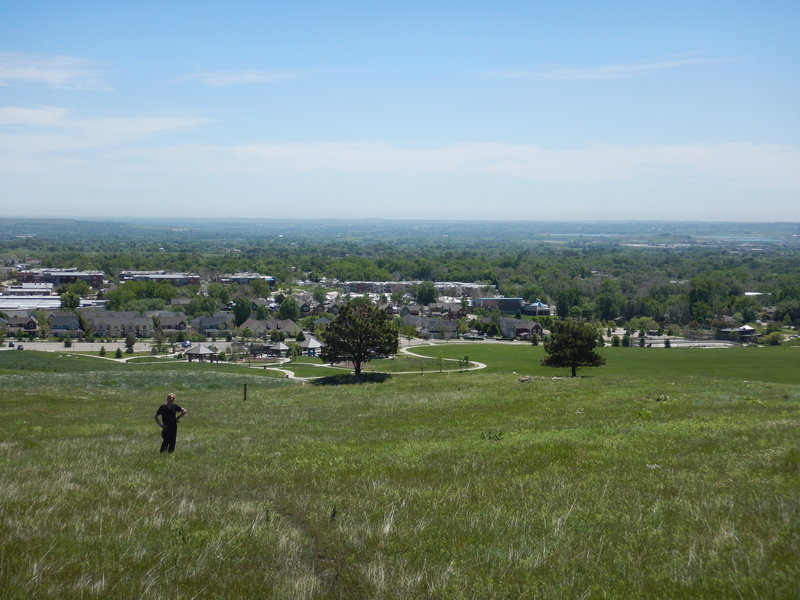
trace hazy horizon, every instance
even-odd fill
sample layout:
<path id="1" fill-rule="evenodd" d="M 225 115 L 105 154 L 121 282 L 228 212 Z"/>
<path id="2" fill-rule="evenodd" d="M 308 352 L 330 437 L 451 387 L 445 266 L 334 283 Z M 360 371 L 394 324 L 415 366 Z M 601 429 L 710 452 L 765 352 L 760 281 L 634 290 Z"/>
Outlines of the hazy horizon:
<path id="1" fill-rule="evenodd" d="M 238 217 L 227 215 L 215 217 L 177 216 L 153 217 L 138 215 L 105 215 L 77 216 L 69 214 L 57 214 L 45 216 L 28 214 L 8 214 L 0 217 L 0 221 L 7 220 L 65 220 L 93 222 L 150 222 L 193 221 L 221 223 L 227 222 L 236 223 L 283 221 L 335 221 L 358 222 L 372 221 L 403 222 L 411 223 L 416 222 L 467 223 L 471 224 L 492 223 L 580 224 L 628 224 L 643 223 L 668 225 L 673 224 L 748 225 L 800 225 L 800 220 L 778 220 L 774 219 L 754 220 L 714 220 L 692 219 L 650 219 L 646 218 L 630 219 L 575 219 L 557 218 L 527 219 L 508 217 L 470 219 L 461 217 L 446 218 L 388 217 L 349 217 L 345 216 L 315 217 L 290 216 L 278 217 Z"/>

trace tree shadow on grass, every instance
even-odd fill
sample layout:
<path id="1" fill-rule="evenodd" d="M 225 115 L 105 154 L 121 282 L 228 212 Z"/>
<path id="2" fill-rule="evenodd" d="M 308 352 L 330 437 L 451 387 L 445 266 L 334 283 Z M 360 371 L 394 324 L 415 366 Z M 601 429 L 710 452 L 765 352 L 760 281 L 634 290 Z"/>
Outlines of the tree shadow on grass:
<path id="1" fill-rule="evenodd" d="M 312 381 L 312 385 L 319 386 L 350 385 L 354 384 L 377 383 L 384 383 L 393 377 L 387 373 L 362 373 L 358 376 L 349 373 L 344 374 L 328 376 L 316 379 Z"/>

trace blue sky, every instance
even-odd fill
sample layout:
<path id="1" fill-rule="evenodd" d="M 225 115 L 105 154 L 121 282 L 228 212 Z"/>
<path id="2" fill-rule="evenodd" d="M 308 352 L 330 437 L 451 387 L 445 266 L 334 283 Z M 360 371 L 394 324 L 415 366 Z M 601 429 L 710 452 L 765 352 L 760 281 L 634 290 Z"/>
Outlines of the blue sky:
<path id="1" fill-rule="evenodd" d="M 571 220 L 657 219 L 661 220 L 800 221 L 800 2 L 403 2 L 23 2 L 0 0 L 0 202 L 4 216 L 113 217 L 298 217 Z"/>

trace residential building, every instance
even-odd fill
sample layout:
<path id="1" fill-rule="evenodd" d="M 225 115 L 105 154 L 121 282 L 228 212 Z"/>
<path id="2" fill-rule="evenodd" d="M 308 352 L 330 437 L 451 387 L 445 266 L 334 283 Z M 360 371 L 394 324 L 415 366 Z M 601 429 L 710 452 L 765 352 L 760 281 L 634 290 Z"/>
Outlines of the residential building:
<path id="1" fill-rule="evenodd" d="M 539 322 L 521 319 L 505 318 L 499 318 L 499 324 L 502 336 L 508 338 L 529 338 L 534 334 L 540 336 L 544 335 L 544 330 Z"/>
<path id="2" fill-rule="evenodd" d="M 466 317 L 468 313 L 467 308 L 460 303 L 435 303 L 428 305 L 428 310 L 429 316 L 445 318 L 451 320 Z"/>
<path id="3" fill-rule="evenodd" d="M 38 334 L 40 330 L 39 324 L 36 318 L 31 315 L 23 313 L 22 314 L 10 315 L 9 316 L 7 327 L 7 331 L 10 335 L 27 334 Z"/>
<path id="4" fill-rule="evenodd" d="M 80 322 L 79 318 L 75 313 L 67 311 L 55 311 L 48 314 L 48 322 L 52 335 L 59 337 L 82 337 L 83 331 L 80 326 Z"/>
<path id="5" fill-rule="evenodd" d="M 108 311 L 104 309 L 86 309 L 81 312 L 86 322 L 91 328 L 94 335 L 98 337 L 126 337 L 130 335 L 139 338 L 152 337 L 154 327 L 152 316 L 141 315 L 136 311 Z"/>
<path id="6" fill-rule="evenodd" d="M 202 316 L 194 318 L 190 322 L 191 327 L 199 333 L 208 337 L 215 337 L 226 336 L 230 333 L 232 336 L 234 327 L 234 321 L 232 313 L 225 312 L 221 312 L 211 316 Z"/>
<path id="7" fill-rule="evenodd" d="M 414 326 L 418 336 L 424 338 L 450 339 L 457 336 L 457 325 L 456 321 L 446 319 L 429 317 L 417 316 L 410 314 L 402 316 L 402 322 L 404 326 Z"/>
<path id="8" fill-rule="evenodd" d="M 283 333 L 289 337 L 294 337 L 302 330 L 293 320 L 287 319 L 275 319 L 259 320 L 251 317 L 241 324 L 239 330 L 249 329 L 254 337 L 269 337 L 273 331 L 278 331 Z"/>
<path id="9" fill-rule="evenodd" d="M 158 327 L 164 334 L 174 332 L 185 331 L 188 327 L 189 320 L 186 315 L 182 312 L 155 311 L 154 313 L 148 313 L 149 316 L 154 317 Z"/>

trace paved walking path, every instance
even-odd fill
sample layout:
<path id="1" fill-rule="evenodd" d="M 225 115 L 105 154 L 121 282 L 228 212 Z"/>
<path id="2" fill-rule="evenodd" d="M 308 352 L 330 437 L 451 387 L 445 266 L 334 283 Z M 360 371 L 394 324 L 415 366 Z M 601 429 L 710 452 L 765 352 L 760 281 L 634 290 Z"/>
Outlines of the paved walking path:
<path id="1" fill-rule="evenodd" d="M 436 346 L 437 344 L 430 342 L 401 348 L 398 352 L 406 355 L 425 360 L 439 361 L 439 358 L 430 357 L 415 353 L 411 351 L 414 348 Z M 274 367 L 266 367 L 267 369 L 279 371 L 287 375 L 288 378 L 301 381 L 310 381 L 325 376 L 323 375 L 312 377 L 298 377 L 290 368 Z M 470 366 L 466 368 L 444 369 L 433 371 L 438 373 L 470 371 L 484 369 L 487 365 L 477 361 L 470 361 Z M 345 373 L 349 373 L 353 370 L 348 367 L 344 367 L 328 364 L 303 364 L 308 367 L 333 370 Z M 417 375 L 421 372 L 418 370 L 409 371 L 389 372 L 390 375 Z M 440 360 L 459 363 L 459 359 L 443 358 Z M 253 367 L 254 368 L 263 369 L 263 366 Z"/>

